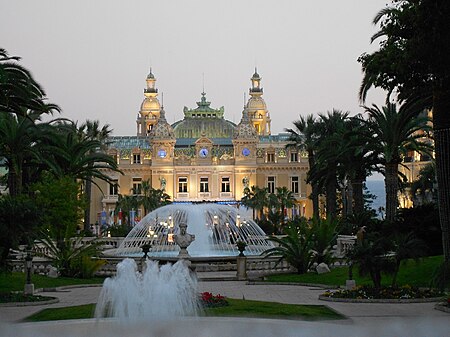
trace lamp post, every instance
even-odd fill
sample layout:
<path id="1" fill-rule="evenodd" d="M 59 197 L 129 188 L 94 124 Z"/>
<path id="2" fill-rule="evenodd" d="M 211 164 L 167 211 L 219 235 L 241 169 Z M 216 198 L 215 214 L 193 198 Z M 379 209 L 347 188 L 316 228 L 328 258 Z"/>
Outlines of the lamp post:
<path id="1" fill-rule="evenodd" d="M 31 275 L 33 264 L 32 249 L 30 245 L 28 245 L 26 251 L 25 263 L 26 273 L 26 281 L 24 289 L 24 295 L 33 295 L 34 293 L 34 284 L 33 284 L 31 279 Z"/>

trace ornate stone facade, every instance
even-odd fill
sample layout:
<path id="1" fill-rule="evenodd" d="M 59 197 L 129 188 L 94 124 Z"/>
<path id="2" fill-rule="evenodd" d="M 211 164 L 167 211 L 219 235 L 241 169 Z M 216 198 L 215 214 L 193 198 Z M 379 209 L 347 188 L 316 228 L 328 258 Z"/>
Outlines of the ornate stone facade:
<path id="1" fill-rule="evenodd" d="M 118 194 L 126 195 L 139 192 L 142 181 L 149 181 L 153 188 L 165 190 L 174 202 L 205 201 L 238 204 L 243 195 L 244 188 L 254 185 L 268 188 L 270 192 L 274 192 L 276 187 L 285 186 L 294 193 L 297 200 L 296 205 L 288 211 L 287 216 L 300 215 L 311 216 L 311 202 L 307 197 L 310 193 L 310 188 L 305 182 L 308 169 L 307 156 L 294 149 L 287 148 L 289 135 L 285 133 L 270 135 L 270 116 L 263 98 L 263 91 L 260 85 L 261 78 L 256 71 L 251 79 L 250 97 L 243 110 L 239 125 L 225 119 L 225 108 L 213 109 L 204 92 L 195 109 L 184 108 L 184 118 L 170 125 L 166 119 L 166 114 L 159 103 L 155 77 L 151 71 L 147 77 L 147 87 L 144 91 L 144 99 L 137 117 L 137 136 L 111 137 L 109 145 L 108 153 L 115 157 L 123 174 L 111 173 L 111 177 L 116 180 L 113 184 L 99 183 L 103 193 L 99 189 L 94 190 L 91 218 L 92 223 L 101 223 L 101 214 L 104 209 L 107 215 L 106 220 L 109 224 L 114 220 L 111 216 L 118 198 Z"/>

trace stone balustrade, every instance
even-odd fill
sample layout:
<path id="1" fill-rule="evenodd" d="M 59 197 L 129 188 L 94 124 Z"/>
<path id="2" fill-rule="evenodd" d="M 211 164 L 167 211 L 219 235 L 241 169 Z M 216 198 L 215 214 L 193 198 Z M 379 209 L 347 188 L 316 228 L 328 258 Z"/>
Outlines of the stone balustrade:
<path id="1" fill-rule="evenodd" d="M 336 249 L 334 253 L 335 257 L 340 258 L 344 258 L 349 250 L 351 250 L 356 242 L 356 236 L 352 235 L 338 235 Z"/>
<path id="2" fill-rule="evenodd" d="M 278 262 L 278 258 L 266 258 L 249 256 L 247 259 L 247 268 L 248 272 L 273 273 L 278 273 L 292 271 L 292 267 L 285 261 Z M 236 259 L 232 258 L 225 258 L 223 259 L 215 259 L 209 261 L 205 259 L 196 259 L 192 260 L 192 264 L 198 272 L 231 271 L 237 271 Z M 116 265 L 124 259 L 122 258 L 108 258 L 101 258 L 107 262 L 96 273 L 97 276 L 111 276 L 116 274 Z M 48 275 L 52 268 L 52 260 L 34 257 L 33 262 L 33 274 Z M 10 260 L 14 272 L 25 272 L 25 267 L 24 260 L 17 260 Z M 139 258 L 134 258 L 138 261 L 142 260 Z"/>

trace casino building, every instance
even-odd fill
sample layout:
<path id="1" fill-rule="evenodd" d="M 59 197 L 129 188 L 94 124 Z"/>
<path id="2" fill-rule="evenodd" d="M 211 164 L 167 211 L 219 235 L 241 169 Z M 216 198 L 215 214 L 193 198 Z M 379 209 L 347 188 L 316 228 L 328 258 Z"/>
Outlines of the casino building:
<path id="1" fill-rule="evenodd" d="M 307 197 L 310 192 L 310 186 L 305 183 L 308 167 L 307 154 L 286 147 L 289 135 L 285 133 L 271 135 L 271 118 L 264 99 L 260 76 L 255 69 L 251 81 L 250 96 L 242 112 L 241 120 L 237 125 L 225 118 L 224 106 L 218 109 L 212 108 L 203 91 L 196 108 L 191 109 L 184 107 L 184 118 L 170 125 L 167 121 L 165 112 L 158 99 L 158 90 L 156 86 L 156 79 L 151 70 L 147 77 L 143 100 L 136 121 L 137 131 L 135 136 L 119 136 L 111 137 L 107 152 L 116 159 L 122 174 L 111 172 L 112 184 L 98 182 L 101 189 L 93 188 L 91 215 L 91 223 L 113 223 L 112 215 L 119 195 L 140 194 L 142 181 L 148 181 L 154 189 L 164 189 L 174 202 L 191 202 L 198 201 L 217 202 L 238 205 L 242 197 L 245 187 L 254 185 L 268 188 L 269 192 L 275 192 L 276 187 L 286 187 L 294 193 L 296 200 L 295 206 L 288 210 L 287 216 L 299 215 L 312 216 L 311 202 Z M 138 210 L 138 218 L 143 216 L 142 210 Z"/>

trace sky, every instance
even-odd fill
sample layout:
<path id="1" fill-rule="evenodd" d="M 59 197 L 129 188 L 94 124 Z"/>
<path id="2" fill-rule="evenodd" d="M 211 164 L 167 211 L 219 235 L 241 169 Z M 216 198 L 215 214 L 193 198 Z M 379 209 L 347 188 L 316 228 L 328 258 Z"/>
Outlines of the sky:
<path id="1" fill-rule="evenodd" d="M 49 102 L 58 104 L 62 110 L 62 116 L 83 122 L 88 119 L 111 125 L 114 135 L 136 135 L 136 117 L 144 97 L 145 79 L 151 67 L 156 78 L 160 101 L 163 92 L 166 117 L 170 123 L 183 118 L 183 107 L 195 108 L 204 88 L 208 100 L 213 108 L 225 107 L 225 118 L 238 123 L 244 106 L 244 93 L 249 98 L 250 79 L 256 67 L 262 78 L 263 95 L 272 119 L 272 134 L 283 132 L 301 115 L 324 113 L 333 109 L 348 111 L 352 114 L 364 112 L 358 99 L 358 92 L 362 77 L 361 67 L 357 60 L 362 53 L 378 49 L 378 43 L 370 44 L 370 38 L 378 29 L 371 23 L 376 13 L 386 5 L 387 0 L 328 0 L 306 1 L 301 0 L 217 1 L 211 0 L 119 1 L 89 0 L 68 1 L 30 0 L 14 1 L 0 0 L 0 46 L 13 55 L 22 57 L 21 64 L 28 68 L 46 91 Z M 368 96 L 367 105 L 384 103 L 385 93 L 373 89 Z"/>

